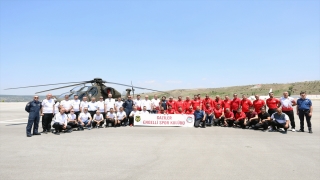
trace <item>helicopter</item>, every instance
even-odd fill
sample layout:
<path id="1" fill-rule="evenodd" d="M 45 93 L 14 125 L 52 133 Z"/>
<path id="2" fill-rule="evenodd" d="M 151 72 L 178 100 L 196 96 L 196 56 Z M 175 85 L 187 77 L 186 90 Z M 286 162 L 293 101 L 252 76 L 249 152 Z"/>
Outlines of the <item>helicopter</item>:
<path id="1" fill-rule="evenodd" d="M 87 97 L 89 101 L 94 97 L 98 99 L 102 96 L 105 100 L 108 96 L 108 94 L 112 94 L 112 98 L 122 98 L 127 99 L 131 92 L 132 91 L 134 97 L 134 92 L 136 87 L 136 89 L 148 90 L 152 91 L 165 93 L 166 92 L 146 88 L 133 86 L 132 82 L 131 80 L 131 85 L 105 81 L 100 78 L 93 78 L 95 79 L 88 81 L 72 82 L 60 83 L 50 84 L 38 85 L 21 87 L 9 88 L 3 90 L 6 90 L 28 88 L 44 86 L 58 85 L 65 84 L 71 84 L 73 85 L 69 85 L 51 89 L 41 91 L 34 93 L 36 94 L 66 88 L 70 87 L 74 87 L 68 92 L 64 93 L 57 97 L 57 101 L 59 102 L 63 100 L 66 95 L 70 95 L 69 96 L 72 100 L 75 95 L 78 95 L 78 98 L 82 101 L 83 97 Z M 126 89 L 125 97 L 122 97 L 122 94 L 114 88 L 110 86 L 106 86 L 105 84 L 111 84 L 129 87 L 131 88 Z M 87 85 L 88 83 L 92 84 L 88 86 Z"/>

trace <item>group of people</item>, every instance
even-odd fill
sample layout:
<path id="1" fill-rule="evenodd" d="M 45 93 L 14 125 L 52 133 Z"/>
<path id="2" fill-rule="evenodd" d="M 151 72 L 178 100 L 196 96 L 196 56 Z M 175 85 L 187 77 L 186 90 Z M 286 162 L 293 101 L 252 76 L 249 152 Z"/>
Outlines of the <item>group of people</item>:
<path id="1" fill-rule="evenodd" d="M 110 93 L 106 99 L 100 97 L 98 101 L 92 96 L 91 101 L 87 101 L 88 97 L 83 97 L 82 101 L 79 100 L 77 95 L 74 95 L 74 99 L 70 100 L 68 95 L 65 95 L 65 99 L 58 103 L 49 93 L 42 102 L 38 101 L 39 97 L 35 96 L 33 101 L 29 102 L 25 109 L 29 114 L 29 118 L 27 126 L 27 137 L 32 137 L 32 135 L 42 135 L 38 131 L 38 126 L 41 115 L 42 117 L 42 126 L 44 134 L 51 132 L 51 125 L 55 129 L 54 134 L 59 135 L 61 131 L 72 132 L 73 129 L 84 130 L 84 126 L 89 130 L 93 128 L 117 127 L 130 125 L 130 127 L 134 126 L 134 116 L 138 114 L 187 114 L 194 115 L 195 121 L 194 126 L 204 128 L 207 126 L 213 126 L 234 127 L 258 129 L 273 131 L 277 130 L 286 133 L 290 125 L 293 132 L 295 132 L 294 105 L 300 120 L 300 128 L 299 132 L 304 132 L 304 118 L 306 118 L 309 133 L 312 133 L 311 118 L 313 109 L 311 100 L 307 98 L 305 92 L 300 93 L 301 98 L 296 101 L 285 92 L 280 99 L 275 98 L 273 93 L 269 92 L 269 98 L 265 101 L 260 99 L 259 95 L 255 95 L 255 99 L 252 103 L 245 95 L 242 95 L 242 99 L 238 98 L 237 94 L 233 94 L 233 100 L 226 96 L 223 100 L 217 95 L 214 100 L 207 95 L 202 99 L 200 94 L 196 95 L 191 100 L 188 95 L 184 101 L 180 95 L 176 101 L 171 97 L 167 100 L 164 95 L 160 100 L 156 94 L 151 101 L 147 94 L 142 100 L 140 95 L 136 95 L 136 99 L 132 100 L 132 96 L 128 96 L 126 100 L 119 98 L 116 101 Z M 33 133 L 30 132 L 34 124 Z"/>

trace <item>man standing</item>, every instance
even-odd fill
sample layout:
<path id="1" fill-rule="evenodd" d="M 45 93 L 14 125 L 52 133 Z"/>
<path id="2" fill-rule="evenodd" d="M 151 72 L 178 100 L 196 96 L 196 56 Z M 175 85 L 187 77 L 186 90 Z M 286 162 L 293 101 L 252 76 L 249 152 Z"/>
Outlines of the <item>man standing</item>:
<path id="1" fill-rule="evenodd" d="M 41 117 L 42 115 L 42 121 L 43 133 L 45 133 L 50 132 L 51 128 L 51 125 L 52 119 L 54 115 L 55 111 L 55 106 L 54 108 L 55 103 L 53 99 L 51 94 L 47 94 L 46 99 L 43 100 L 41 104 L 42 104 L 42 112 Z"/>
<path id="2" fill-rule="evenodd" d="M 231 101 L 227 95 L 226 94 L 225 98 L 222 103 L 222 107 L 224 110 L 225 113 L 227 108 L 230 110 L 231 106 Z"/>
<path id="3" fill-rule="evenodd" d="M 26 133 L 27 137 L 32 137 L 31 133 L 32 125 L 33 127 L 33 135 L 40 135 L 42 134 L 38 133 L 38 129 L 40 118 L 40 114 L 39 114 L 42 108 L 42 104 L 38 101 L 39 99 L 39 97 L 38 96 L 34 96 L 34 100 L 29 102 L 26 106 L 25 109 L 29 114 L 28 121 L 26 129 Z M 41 113 L 42 115 L 42 112 Z"/>
<path id="4" fill-rule="evenodd" d="M 282 112 L 288 115 L 289 118 L 291 123 L 292 132 L 295 132 L 295 124 L 294 117 L 293 106 L 297 105 L 296 104 L 295 100 L 291 97 L 289 97 L 288 92 L 284 92 L 283 95 L 283 97 L 281 97 L 280 102 L 282 108 Z"/>
<path id="5" fill-rule="evenodd" d="M 129 116 L 133 109 L 134 103 L 132 100 L 132 97 L 130 96 L 128 96 L 128 99 L 122 104 L 122 108 L 123 107 L 126 114 L 126 117 L 130 117 Z M 125 126 L 127 126 L 127 120 L 125 123 Z"/>
<path id="6" fill-rule="evenodd" d="M 174 110 L 175 108 L 175 101 L 174 101 L 172 96 L 168 98 L 170 99 L 167 101 L 167 105 L 169 109 L 169 104 Z"/>
<path id="7" fill-rule="evenodd" d="M 61 108 L 59 113 L 56 114 L 54 119 L 53 128 L 55 128 L 55 133 L 53 134 L 60 135 L 61 130 L 67 130 L 67 132 L 72 132 L 70 131 L 71 127 L 67 125 L 68 123 L 68 118 L 66 114 L 65 113 L 65 108 Z"/>
<path id="8" fill-rule="evenodd" d="M 249 108 L 253 105 L 251 101 L 246 97 L 247 96 L 243 94 L 242 96 L 241 105 L 242 110 L 244 113 L 248 113 L 249 112 Z"/>
<path id="9" fill-rule="evenodd" d="M 205 111 L 206 108 L 208 103 L 210 104 L 210 107 L 214 108 L 212 100 L 207 93 L 205 97 L 202 101 L 202 103 L 203 107 L 202 105 L 203 108 L 201 109 Z"/>
<path id="10" fill-rule="evenodd" d="M 199 101 L 197 96 L 195 95 L 193 100 L 191 102 L 191 107 L 192 105 L 193 109 L 196 109 L 197 106 L 201 107 L 201 102 Z"/>
<path id="11" fill-rule="evenodd" d="M 112 94 L 108 94 L 108 98 L 105 99 L 105 109 L 104 107 L 105 111 L 106 115 L 108 111 L 109 112 L 111 108 L 115 109 L 115 99 L 112 98 Z"/>
<path id="12" fill-rule="evenodd" d="M 160 108 L 160 98 L 159 100 L 157 95 L 154 95 L 154 98 L 151 100 L 152 110 L 155 110 L 156 111 L 155 114 L 156 114 L 158 113 L 156 112 L 160 110 L 159 106 Z"/>
<path id="13" fill-rule="evenodd" d="M 175 109 L 174 107 L 175 111 L 178 111 L 178 108 L 181 107 L 183 112 L 184 110 L 184 101 L 182 100 L 182 96 L 179 96 L 178 99 L 179 100 L 175 102 Z"/>
<path id="14" fill-rule="evenodd" d="M 137 95 L 137 99 L 134 100 L 134 104 L 139 112 L 140 111 L 142 110 L 141 105 L 141 98 L 140 100 L 141 96 L 139 95 Z"/>
<path id="15" fill-rule="evenodd" d="M 88 103 L 87 98 L 88 97 L 84 96 L 82 102 L 80 104 L 80 112 L 84 112 L 84 108 L 88 108 L 89 102 Z"/>
<path id="16" fill-rule="evenodd" d="M 65 95 L 65 100 L 62 100 L 60 104 L 60 108 L 62 108 L 62 106 L 65 110 L 65 114 L 68 114 L 72 106 L 71 103 L 72 103 L 70 99 L 69 101 L 69 95 Z"/>
<path id="17" fill-rule="evenodd" d="M 71 105 L 73 110 L 74 110 L 74 114 L 76 115 L 76 119 L 77 119 L 80 113 L 80 107 L 81 101 L 78 99 L 78 95 L 74 95 L 74 100 L 71 101 Z"/>
<path id="18" fill-rule="evenodd" d="M 93 98 L 92 96 L 91 100 L 88 105 L 88 110 L 92 118 L 96 113 L 97 109 L 98 108 L 97 103 L 94 96 Z"/>
<path id="19" fill-rule="evenodd" d="M 283 113 L 281 108 L 277 108 L 276 113 L 272 114 L 271 119 L 272 119 L 271 124 L 272 128 L 268 131 L 272 131 L 271 132 L 275 130 L 276 130 L 276 126 L 277 128 L 280 132 L 288 133 L 287 132 L 288 127 L 289 129 L 289 118 L 287 114 Z"/>
<path id="20" fill-rule="evenodd" d="M 123 107 L 123 102 L 121 98 L 122 97 L 118 97 L 118 99 L 115 103 L 115 111 L 118 112 L 120 111 L 120 107 Z"/>
<path id="21" fill-rule="evenodd" d="M 147 111 L 150 112 L 151 110 L 151 101 L 149 99 L 148 95 L 146 95 L 144 100 L 141 101 L 141 107 L 146 106 Z"/>
<path id="22" fill-rule="evenodd" d="M 187 110 L 191 107 L 191 101 L 189 96 L 186 96 L 186 101 L 185 99 L 183 106 L 184 104 L 184 109 Z"/>
<path id="23" fill-rule="evenodd" d="M 223 101 L 221 100 L 219 95 L 216 95 L 216 96 L 215 100 L 212 100 L 212 105 L 211 105 L 214 109 L 217 107 L 217 103 L 218 104 L 222 105 Z"/>
<path id="24" fill-rule="evenodd" d="M 197 129 L 200 125 L 201 122 L 201 127 L 203 128 L 207 127 L 205 125 L 205 119 L 206 117 L 205 112 L 200 109 L 200 106 L 198 106 L 197 105 L 196 110 L 194 113 L 195 121 L 194 125 Z"/>
<path id="25" fill-rule="evenodd" d="M 276 110 L 278 107 L 280 102 L 279 99 L 275 98 L 274 99 L 274 95 L 273 92 L 269 92 L 269 97 L 271 97 L 266 100 L 266 104 L 268 107 L 268 114 L 271 115 L 276 112 Z"/>
<path id="26" fill-rule="evenodd" d="M 230 109 L 234 114 L 235 117 L 237 113 L 237 111 L 241 106 L 241 100 L 238 98 L 236 93 L 232 96 L 234 97 L 233 100 L 232 100 L 230 105 L 231 109 Z"/>
<path id="27" fill-rule="evenodd" d="M 102 96 L 101 95 L 98 102 L 97 100 L 97 111 L 100 111 L 100 115 L 101 113 L 104 121 L 105 117 L 106 114 L 105 113 L 105 108 L 104 110 L 105 106 L 104 105 L 104 101 Z"/>
<path id="28" fill-rule="evenodd" d="M 304 117 L 306 117 L 306 119 L 308 127 L 309 133 L 312 133 L 311 120 L 313 110 L 312 103 L 310 99 L 306 98 L 306 93 L 305 91 L 301 91 L 303 92 L 300 92 L 301 99 L 300 97 L 297 101 L 297 115 L 299 116 L 300 122 L 300 128 L 299 132 L 304 132 Z"/>
<path id="29" fill-rule="evenodd" d="M 264 107 L 265 109 L 265 101 L 259 98 L 261 97 L 259 95 L 255 95 L 255 99 L 257 99 L 253 101 L 253 105 L 255 109 L 255 111 L 257 114 L 261 112 L 261 108 Z"/>
<path id="30" fill-rule="evenodd" d="M 164 109 L 162 110 L 167 110 L 167 103 L 166 96 L 162 96 L 162 98 L 160 102 L 160 106 Z"/>

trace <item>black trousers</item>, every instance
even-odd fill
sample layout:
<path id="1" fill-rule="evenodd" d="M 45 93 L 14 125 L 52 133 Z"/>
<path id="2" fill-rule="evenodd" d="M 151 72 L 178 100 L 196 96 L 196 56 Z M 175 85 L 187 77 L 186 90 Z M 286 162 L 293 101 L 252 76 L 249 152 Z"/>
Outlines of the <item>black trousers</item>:
<path id="1" fill-rule="evenodd" d="M 275 110 L 277 109 L 268 109 L 268 113 L 270 116 L 277 111 Z"/>
<path id="2" fill-rule="evenodd" d="M 67 125 L 71 127 L 69 128 L 78 128 L 79 127 L 78 123 L 72 122 L 68 122 L 68 124 Z"/>
<path id="3" fill-rule="evenodd" d="M 134 117 L 129 117 L 129 125 L 134 125 Z"/>
<path id="4" fill-rule="evenodd" d="M 252 120 L 247 122 L 246 126 L 249 126 L 250 127 L 257 124 L 259 121 L 258 119 L 252 119 Z"/>
<path id="5" fill-rule="evenodd" d="M 232 127 L 234 123 L 234 120 L 228 120 L 230 119 L 226 120 L 227 123 L 229 127 Z"/>
<path id="6" fill-rule="evenodd" d="M 53 113 L 45 113 L 44 115 L 43 113 L 42 119 L 42 123 L 43 131 L 50 131 L 51 129 L 51 124 L 53 117 Z"/>
<path id="7" fill-rule="evenodd" d="M 205 127 L 206 121 L 204 120 L 205 121 L 201 121 L 204 119 L 200 118 L 202 119 L 196 119 L 194 125 L 195 127 L 199 127 L 200 123 L 202 127 Z"/>
<path id="8" fill-rule="evenodd" d="M 285 128 L 285 124 L 281 124 L 276 121 L 271 121 L 271 125 L 273 129 L 284 128 L 285 130 L 286 132 L 288 128 Z"/>
<path id="9" fill-rule="evenodd" d="M 268 126 L 272 125 L 271 124 L 271 121 L 269 120 L 265 120 L 265 121 L 261 123 L 257 123 L 254 127 L 255 131 L 256 130 L 260 129 L 267 130 Z"/>
<path id="10" fill-rule="evenodd" d="M 57 122 L 53 124 L 53 128 L 54 128 L 56 132 L 59 132 L 63 130 L 63 125 L 61 125 Z M 66 127 L 66 130 L 70 130 L 71 128 L 68 124 Z"/>
<path id="11" fill-rule="evenodd" d="M 122 119 L 124 120 L 120 120 L 120 125 L 122 125 L 126 126 L 128 121 L 128 119 L 126 118 Z"/>
<path id="12" fill-rule="evenodd" d="M 304 117 L 306 117 L 307 124 L 308 128 L 311 128 L 312 124 L 311 126 L 311 116 L 309 116 L 310 110 L 299 110 L 300 127 L 301 130 L 304 130 Z"/>
<path id="13" fill-rule="evenodd" d="M 93 120 L 93 117 L 96 113 L 96 111 L 88 111 L 90 114 Z"/>
<path id="14" fill-rule="evenodd" d="M 222 118 L 215 119 L 213 120 L 214 126 L 219 126 L 224 125 L 224 117 L 220 117 Z"/>
<path id="15" fill-rule="evenodd" d="M 233 110 L 232 113 L 233 111 L 234 117 L 235 117 L 237 113 L 237 110 Z"/>
<path id="16" fill-rule="evenodd" d="M 92 126 L 95 127 L 98 125 L 98 126 L 102 126 L 104 124 L 104 120 L 99 121 L 101 122 L 97 122 L 93 121 L 92 124 Z"/>
<path id="17" fill-rule="evenodd" d="M 239 126 L 244 129 L 245 127 L 245 123 L 244 125 L 245 119 L 241 119 L 237 121 L 234 121 L 234 124 L 237 126 Z"/>
<path id="18" fill-rule="evenodd" d="M 294 113 L 293 110 L 289 111 L 283 111 L 283 113 L 287 114 L 289 117 L 292 129 L 296 129 L 295 128 Z"/>
<path id="19" fill-rule="evenodd" d="M 115 126 L 115 120 L 111 119 L 113 120 L 109 119 L 106 119 L 106 127 L 110 126 L 109 125 L 110 122 L 112 125 L 113 126 Z"/>
<path id="20" fill-rule="evenodd" d="M 80 113 L 80 111 L 75 111 L 74 113 L 76 116 L 76 118 L 77 120 Z"/>

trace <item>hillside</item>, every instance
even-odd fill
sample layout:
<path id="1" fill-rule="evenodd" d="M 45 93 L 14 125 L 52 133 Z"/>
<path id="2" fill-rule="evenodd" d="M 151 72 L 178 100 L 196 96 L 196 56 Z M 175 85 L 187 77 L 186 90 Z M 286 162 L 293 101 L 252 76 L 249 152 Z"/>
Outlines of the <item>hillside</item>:
<path id="1" fill-rule="evenodd" d="M 158 94 L 160 97 L 164 95 L 168 97 L 168 96 L 172 96 L 175 98 L 180 95 L 184 97 L 187 96 L 193 97 L 194 94 L 201 94 L 202 98 L 205 94 L 209 94 L 211 97 L 217 95 L 223 96 L 227 95 L 232 96 L 233 93 L 237 93 L 238 95 L 245 94 L 249 96 L 257 94 L 262 95 L 267 95 L 271 87 L 276 97 L 277 96 L 281 96 L 284 91 L 291 91 L 291 95 L 298 95 L 302 90 L 307 92 L 307 94 L 312 95 L 316 95 L 320 94 L 320 81 L 318 80 L 316 81 L 295 82 L 293 83 L 284 83 L 286 84 L 280 83 L 267 84 L 255 85 L 236 86 L 228 87 L 212 88 L 194 89 L 178 89 L 169 91 L 165 91 L 169 94 L 154 93 L 145 93 L 151 96 Z"/>

